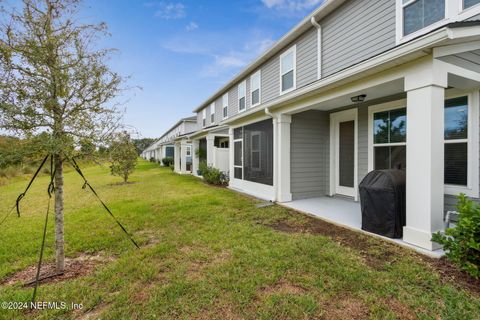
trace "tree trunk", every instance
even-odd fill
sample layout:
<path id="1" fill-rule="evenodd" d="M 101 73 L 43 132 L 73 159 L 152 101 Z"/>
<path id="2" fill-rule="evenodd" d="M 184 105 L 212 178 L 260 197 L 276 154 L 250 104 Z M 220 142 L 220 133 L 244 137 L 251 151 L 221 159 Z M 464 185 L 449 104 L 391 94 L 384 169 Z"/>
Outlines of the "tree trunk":
<path id="1" fill-rule="evenodd" d="M 57 273 L 63 273 L 65 264 L 64 245 L 64 211 L 63 188 L 64 184 L 63 177 L 63 161 L 60 155 L 54 155 L 55 165 L 55 230 L 55 243 L 56 265 L 56 269 Z"/>

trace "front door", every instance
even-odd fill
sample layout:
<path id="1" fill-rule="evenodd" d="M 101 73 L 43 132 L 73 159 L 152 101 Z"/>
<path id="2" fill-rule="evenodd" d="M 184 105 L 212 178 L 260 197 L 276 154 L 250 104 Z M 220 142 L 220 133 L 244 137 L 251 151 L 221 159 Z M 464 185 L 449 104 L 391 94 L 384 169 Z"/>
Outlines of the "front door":
<path id="1" fill-rule="evenodd" d="M 331 114 L 331 153 L 332 157 L 331 162 L 331 194 L 338 194 L 357 198 L 357 148 L 357 110 L 354 109 Z"/>

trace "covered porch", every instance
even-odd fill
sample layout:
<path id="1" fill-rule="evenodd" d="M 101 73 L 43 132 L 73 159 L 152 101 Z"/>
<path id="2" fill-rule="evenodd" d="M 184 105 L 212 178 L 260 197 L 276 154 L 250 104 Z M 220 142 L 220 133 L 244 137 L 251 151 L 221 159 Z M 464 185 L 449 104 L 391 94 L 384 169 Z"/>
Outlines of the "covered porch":
<path id="1" fill-rule="evenodd" d="M 216 126 L 211 128 L 206 128 L 202 130 L 198 131 L 191 135 L 193 149 L 192 160 L 192 173 L 195 175 L 199 175 L 199 166 L 201 162 L 205 162 L 209 166 L 216 168 L 223 172 L 229 172 L 229 144 L 230 144 L 228 132 L 228 128 L 223 126 L 221 127 Z"/>
<path id="2" fill-rule="evenodd" d="M 276 117 L 288 117 L 290 124 L 278 128 L 282 140 L 277 147 L 277 154 L 288 151 L 290 159 L 277 167 L 276 189 L 289 196 L 276 198 L 283 205 L 356 230 L 361 230 L 362 221 L 359 200 L 358 185 L 368 172 L 378 169 L 400 169 L 406 171 L 406 223 L 403 228 L 403 239 L 388 239 L 419 251 L 442 254 L 438 244 L 431 241 L 432 233 L 443 230 L 445 211 L 451 209 L 457 194 L 464 193 L 477 201 L 479 197 L 479 106 L 480 70 L 460 64 L 457 59 L 445 59 L 445 55 L 451 54 L 454 48 L 444 49 L 416 60 L 325 92 L 272 111 Z M 458 50 L 467 48 L 461 45 Z"/>

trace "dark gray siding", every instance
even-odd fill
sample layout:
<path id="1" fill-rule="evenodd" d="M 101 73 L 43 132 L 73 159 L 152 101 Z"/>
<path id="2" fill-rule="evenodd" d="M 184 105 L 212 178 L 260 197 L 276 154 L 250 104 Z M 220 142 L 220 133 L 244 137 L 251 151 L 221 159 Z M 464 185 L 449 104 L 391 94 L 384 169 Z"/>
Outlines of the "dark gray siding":
<path id="1" fill-rule="evenodd" d="M 296 83 L 298 88 L 302 87 L 308 84 L 317 80 L 318 71 L 317 38 L 317 29 L 312 27 L 310 30 L 300 37 L 297 43 L 296 51 L 297 63 L 297 76 Z"/>
<path id="2" fill-rule="evenodd" d="M 292 116 L 291 131 L 291 191 L 293 199 L 298 199 L 322 196 L 328 193 L 329 177 L 329 116 L 327 112 L 317 111 L 307 111 Z"/>
<path id="3" fill-rule="evenodd" d="M 358 113 L 358 183 L 360 183 L 368 172 L 368 107 L 357 107 Z"/>
<path id="4" fill-rule="evenodd" d="M 352 0 L 345 3 L 331 14 L 320 22 L 322 29 L 322 77 L 328 76 L 343 69 L 394 47 L 395 45 L 395 0 Z"/>

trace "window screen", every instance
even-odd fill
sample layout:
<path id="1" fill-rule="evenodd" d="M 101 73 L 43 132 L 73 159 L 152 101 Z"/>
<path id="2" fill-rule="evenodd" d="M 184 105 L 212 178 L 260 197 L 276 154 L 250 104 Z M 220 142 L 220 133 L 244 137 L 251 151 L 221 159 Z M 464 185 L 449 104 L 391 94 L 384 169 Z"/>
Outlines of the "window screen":
<path id="1" fill-rule="evenodd" d="M 441 20 L 445 17 L 445 0 L 417 0 L 410 3 L 409 4 L 407 0 L 403 0 L 404 7 L 403 8 L 403 27 L 404 35 L 407 35 L 426 27 L 432 24 Z"/>
<path id="2" fill-rule="evenodd" d="M 243 159 L 244 161 L 243 168 L 244 180 L 270 185 L 273 185 L 273 124 L 271 119 L 259 122 L 244 127 L 244 155 Z"/>

